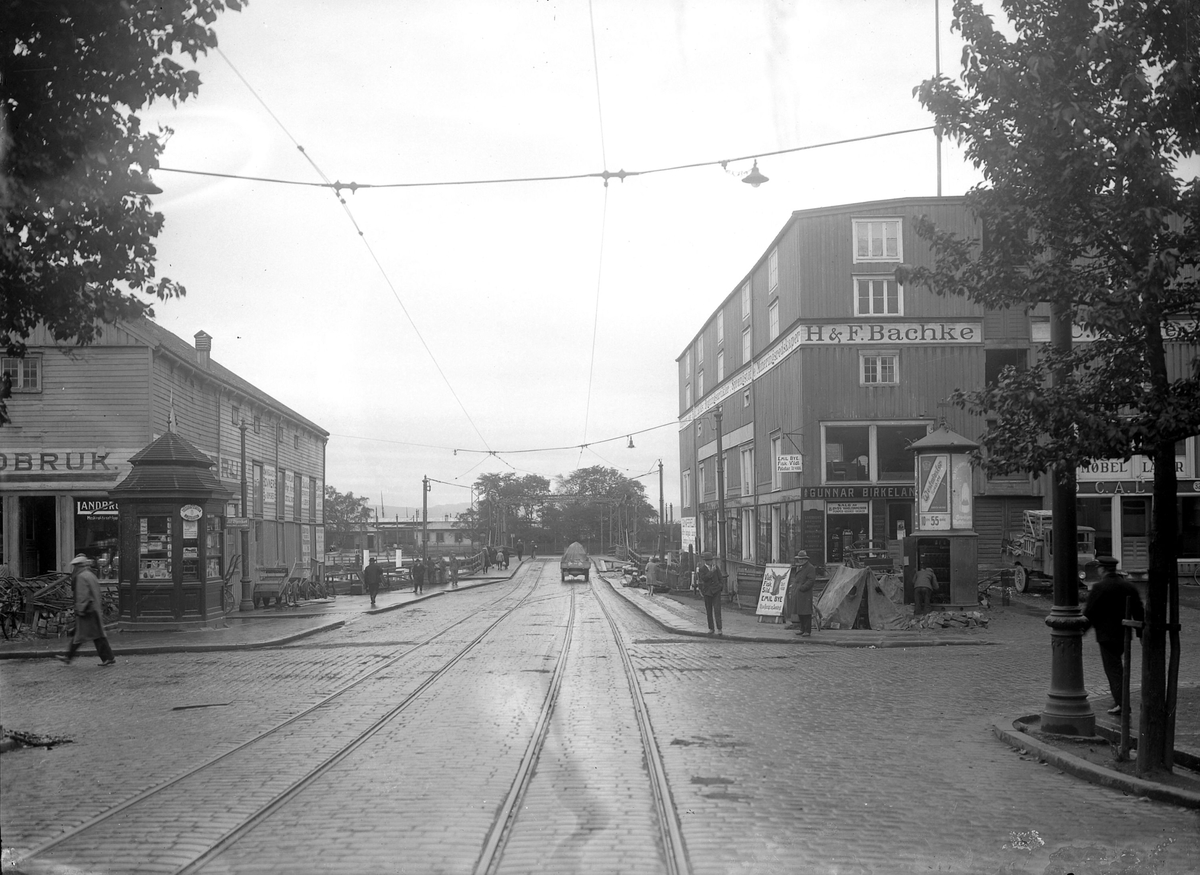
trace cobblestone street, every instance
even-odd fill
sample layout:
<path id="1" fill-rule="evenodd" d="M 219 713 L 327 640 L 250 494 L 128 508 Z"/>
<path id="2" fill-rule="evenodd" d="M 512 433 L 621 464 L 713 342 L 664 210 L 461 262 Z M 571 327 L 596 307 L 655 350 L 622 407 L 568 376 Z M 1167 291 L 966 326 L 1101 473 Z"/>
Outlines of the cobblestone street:
<path id="1" fill-rule="evenodd" d="M 410 873 L 433 872 L 756 872 L 1184 873 L 1198 871 L 1200 829 L 1197 812 L 1085 783 L 1006 746 L 991 734 L 992 723 L 1040 710 L 1047 686 L 1049 645 L 1043 606 L 1026 601 L 995 610 L 969 646 L 828 646 L 833 638 L 800 641 L 743 613 L 727 612 L 725 639 L 663 630 L 663 616 L 685 626 L 695 605 L 636 594 L 616 590 L 604 579 L 563 585 L 555 562 L 525 562 L 512 576 L 421 601 L 399 599 L 366 613 L 366 598 L 337 599 L 347 623 L 281 646 L 200 653 L 121 653 L 116 668 L 100 670 L 89 658 L 67 668 L 50 659 L 0 660 L 5 729 L 69 736 L 73 743 L 7 751 L 0 774 L 4 872 Z M 1197 612 L 1186 608 L 1181 682 L 1196 684 Z M 1090 635 L 1084 653 L 1088 692 L 1102 693 L 1105 680 Z"/>

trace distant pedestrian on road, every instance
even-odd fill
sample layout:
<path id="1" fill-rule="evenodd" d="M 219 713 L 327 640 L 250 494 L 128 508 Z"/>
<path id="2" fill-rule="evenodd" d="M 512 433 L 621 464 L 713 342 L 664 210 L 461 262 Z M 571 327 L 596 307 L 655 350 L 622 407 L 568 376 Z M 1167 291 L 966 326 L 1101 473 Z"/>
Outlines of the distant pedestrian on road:
<path id="1" fill-rule="evenodd" d="M 457 556 L 451 556 L 449 560 L 449 568 L 450 588 L 458 588 L 459 582 L 459 569 Z"/>
<path id="2" fill-rule="evenodd" d="M 508 570 L 509 567 L 509 555 L 508 548 L 502 545 L 498 549 L 498 566 Z"/>
<path id="3" fill-rule="evenodd" d="M 523 560 L 524 546 L 523 540 L 518 539 L 515 546 L 517 558 L 519 563 Z"/>
<path id="4" fill-rule="evenodd" d="M 1132 618 L 1141 622 L 1145 616 L 1138 589 L 1116 570 L 1118 562 L 1113 556 L 1101 556 L 1096 560 L 1103 570 L 1101 577 L 1090 589 L 1082 612 L 1088 623 L 1088 627 L 1094 629 L 1104 669 L 1115 705 L 1107 711 L 1113 715 L 1121 713 L 1124 646 L 1124 627 L 1122 622 L 1125 618 L 1127 600 L 1132 599 L 1131 610 Z M 1141 638 L 1141 629 L 1136 629 L 1137 636 Z"/>
<path id="5" fill-rule="evenodd" d="M 937 584 L 937 580 L 935 572 L 926 566 L 920 566 L 913 579 L 914 595 L 914 615 L 918 616 L 928 613 L 931 608 L 933 590 Z"/>
<path id="6" fill-rule="evenodd" d="M 530 549 L 530 557 L 532 561 L 536 558 L 537 546 L 536 542 L 531 542 Z"/>
<path id="7" fill-rule="evenodd" d="M 425 574 L 425 566 L 421 559 L 416 559 L 413 564 L 411 570 L 414 586 L 413 590 L 414 594 L 421 592 L 423 586 Z"/>
<path id="8" fill-rule="evenodd" d="M 803 637 L 811 636 L 812 629 L 813 595 L 816 579 L 816 571 L 810 561 L 806 551 L 801 550 L 796 553 L 790 570 L 785 600 L 785 611 L 788 618 L 796 618 L 786 628 L 799 630 L 799 635 Z"/>
<path id="9" fill-rule="evenodd" d="M 655 587 L 660 583 L 660 566 L 656 557 L 651 555 L 646 564 L 645 573 L 647 594 L 651 596 L 655 593 Z"/>
<path id="10" fill-rule="evenodd" d="M 726 578 L 725 574 L 716 564 L 712 553 L 706 550 L 702 555 L 702 563 L 697 572 L 698 586 L 704 598 L 709 635 L 722 635 L 721 597 L 724 591 Z"/>
<path id="11" fill-rule="evenodd" d="M 371 608 L 376 606 L 376 599 L 382 580 L 382 569 L 376 562 L 375 558 L 371 558 L 367 566 L 362 573 L 362 579 L 370 599 Z"/>
<path id="12" fill-rule="evenodd" d="M 103 603 L 98 579 L 90 569 L 91 559 L 80 553 L 71 560 L 71 569 L 75 600 L 75 630 L 66 654 L 58 657 L 59 660 L 69 664 L 82 644 L 89 640 L 93 641 L 102 666 L 111 666 L 115 664 L 115 659 L 107 638 L 103 623 Z"/>

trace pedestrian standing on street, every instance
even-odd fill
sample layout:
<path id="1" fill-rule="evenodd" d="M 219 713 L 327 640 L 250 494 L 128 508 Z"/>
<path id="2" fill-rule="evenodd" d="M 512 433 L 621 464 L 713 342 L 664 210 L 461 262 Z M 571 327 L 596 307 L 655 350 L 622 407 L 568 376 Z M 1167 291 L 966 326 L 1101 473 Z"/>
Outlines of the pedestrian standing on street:
<path id="1" fill-rule="evenodd" d="M 107 638 L 103 623 L 103 603 L 98 578 L 90 569 L 91 559 L 80 553 L 71 560 L 71 571 L 75 602 L 75 630 L 66 654 L 56 658 L 69 665 L 81 644 L 89 640 L 93 641 L 102 666 L 111 666 L 115 664 L 115 659 Z"/>
<path id="2" fill-rule="evenodd" d="M 366 590 L 370 598 L 370 606 L 375 607 L 376 603 L 376 599 L 382 580 L 382 569 L 376 562 L 376 558 L 371 558 L 367 566 L 363 571 L 361 576 Z"/>
<path id="3" fill-rule="evenodd" d="M 658 585 L 660 577 L 660 567 L 657 558 L 651 555 L 647 562 L 645 571 L 647 594 L 652 596 L 654 594 L 656 585 Z"/>
<path id="4" fill-rule="evenodd" d="M 411 571 L 414 585 L 414 594 L 421 592 L 423 585 L 425 573 L 425 567 L 421 559 L 416 559 L 413 564 Z"/>
<path id="5" fill-rule="evenodd" d="M 702 563 L 697 572 L 698 584 L 701 593 L 704 598 L 709 635 L 723 635 L 722 628 L 721 600 L 725 587 L 726 574 L 716 565 L 712 552 L 706 551 L 702 554 Z"/>
<path id="6" fill-rule="evenodd" d="M 518 563 L 523 562 L 524 544 L 522 539 L 518 539 L 516 543 L 515 547 Z"/>
<path id="7" fill-rule="evenodd" d="M 451 556 L 449 560 L 449 568 L 450 588 L 458 588 L 459 580 L 459 573 L 458 560 L 457 556 Z"/>
<path id="8" fill-rule="evenodd" d="M 812 629 L 813 595 L 816 579 L 815 567 L 811 563 L 806 551 L 798 551 L 795 556 L 789 574 L 785 603 L 786 612 L 789 619 L 795 617 L 794 622 L 788 625 L 788 629 L 798 629 L 801 637 L 811 636 Z"/>
<path id="9" fill-rule="evenodd" d="M 1144 618 L 1143 606 L 1137 588 L 1117 571 L 1118 560 L 1110 556 L 1101 556 L 1096 560 L 1102 569 L 1102 576 L 1090 589 L 1082 612 L 1090 628 L 1094 629 L 1104 669 L 1115 705 L 1107 711 L 1115 715 L 1121 713 L 1124 647 L 1124 625 L 1127 601 L 1131 600 L 1132 619 L 1140 621 Z M 1141 639 L 1141 629 L 1137 628 L 1137 636 Z"/>
<path id="10" fill-rule="evenodd" d="M 532 561 L 536 558 L 537 546 L 536 542 L 531 542 L 530 549 L 530 557 Z"/>
<path id="11" fill-rule="evenodd" d="M 932 593 L 937 584 L 937 579 L 934 571 L 926 566 L 919 566 L 913 579 L 914 595 L 914 615 L 918 616 L 928 613 L 931 607 Z"/>
<path id="12" fill-rule="evenodd" d="M 499 566 L 505 569 L 509 569 L 509 555 L 507 547 L 501 545 L 498 549 L 498 558 Z"/>

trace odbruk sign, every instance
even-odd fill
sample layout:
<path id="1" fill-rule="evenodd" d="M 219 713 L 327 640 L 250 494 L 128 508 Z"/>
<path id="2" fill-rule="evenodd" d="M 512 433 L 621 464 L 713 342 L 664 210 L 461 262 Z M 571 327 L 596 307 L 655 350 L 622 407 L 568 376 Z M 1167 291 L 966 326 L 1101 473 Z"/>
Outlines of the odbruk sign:
<path id="1" fill-rule="evenodd" d="M 133 451 L 129 449 L 112 450 L 107 448 L 56 448 L 7 449 L 0 452 L 0 481 L 7 484 L 79 482 L 88 483 L 114 483 L 129 470 L 128 460 Z"/>

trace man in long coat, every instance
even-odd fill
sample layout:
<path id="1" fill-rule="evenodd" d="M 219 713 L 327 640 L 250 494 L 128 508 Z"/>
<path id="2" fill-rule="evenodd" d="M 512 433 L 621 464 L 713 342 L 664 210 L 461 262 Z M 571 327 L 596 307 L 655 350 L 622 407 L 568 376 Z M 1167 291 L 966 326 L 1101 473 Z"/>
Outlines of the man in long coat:
<path id="1" fill-rule="evenodd" d="M 115 664 L 115 659 L 107 638 L 103 623 L 103 603 L 98 578 L 90 571 L 91 559 L 80 553 L 71 562 L 75 602 L 75 631 L 66 654 L 57 658 L 69 664 L 82 644 L 89 640 L 93 641 L 102 666 L 111 666 Z"/>
<path id="2" fill-rule="evenodd" d="M 1095 635 L 1101 654 L 1102 663 L 1115 705 L 1108 710 L 1108 714 L 1119 714 L 1122 706 L 1124 643 L 1125 628 L 1123 622 L 1128 604 L 1133 619 L 1140 621 L 1144 619 L 1144 610 L 1138 589 L 1117 571 L 1118 560 L 1110 556 L 1101 556 L 1096 560 L 1103 570 L 1102 576 L 1090 589 L 1082 613 Z M 1141 630 L 1137 629 L 1137 636 L 1141 638 Z"/>
<path id="3" fill-rule="evenodd" d="M 376 559 L 372 557 L 367 566 L 363 571 L 361 576 L 365 587 L 370 598 L 370 603 L 371 607 L 376 607 L 376 599 L 382 580 L 383 575 L 382 568 L 376 563 Z"/>
<path id="4" fill-rule="evenodd" d="M 816 570 L 809 560 L 807 552 L 802 550 L 796 553 L 790 570 L 785 598 L 785 614 L 790 619 L 795 618 L 786 628 L 798 629 L 800 637 L 810 636 L 812 631 L 813 595 L 816 579 Z"/>

